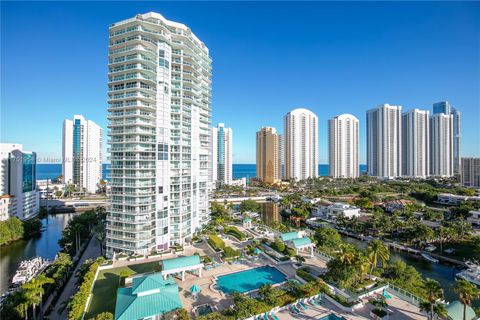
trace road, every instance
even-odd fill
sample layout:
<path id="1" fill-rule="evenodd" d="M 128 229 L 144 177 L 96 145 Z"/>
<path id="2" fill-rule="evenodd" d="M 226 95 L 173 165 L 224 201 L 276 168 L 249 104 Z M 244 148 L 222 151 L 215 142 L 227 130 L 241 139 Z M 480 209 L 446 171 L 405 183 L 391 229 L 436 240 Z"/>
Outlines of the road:
<path id="1" fill-rule="evenodd" d="M 76 272 L 85 261 L 89 259 L 93 259 L 97 258 L 100 254 L 100 250 L 98 241 L 94 236 L 90 241 L 74 271 L 74 275 L 70 278 L 51 313 L 49 319 L 56 320 L 64 320 L 68 319 L 68 311 L 66 308 L 69 298 L 75 294 L 77 290 L 77 281 Z"/>

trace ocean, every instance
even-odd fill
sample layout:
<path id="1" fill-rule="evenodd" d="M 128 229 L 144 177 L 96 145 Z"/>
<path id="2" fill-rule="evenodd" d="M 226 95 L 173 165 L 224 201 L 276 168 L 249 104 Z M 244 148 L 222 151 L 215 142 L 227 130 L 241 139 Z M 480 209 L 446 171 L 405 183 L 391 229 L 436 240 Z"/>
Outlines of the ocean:
<path id="1" fill-rule="evenodd" d="M 60 164 L 37 164 L 37 180 L 54 179 L 61 175 L 62 169 Z M 247 180 L 256 176 L 256 164 L 233 164 L 233 178 L 237 179 L 245 177 Z M 328 176 L 329 166 L 328 164 L 319 164 L 319 176 Z M 103 164 L 103 179 L 107 179 L 108 171 L 107 164 Z M 360 168 L 360 173 L 364 173 L 366 170 L 366 165 L 361 163 Z"/>

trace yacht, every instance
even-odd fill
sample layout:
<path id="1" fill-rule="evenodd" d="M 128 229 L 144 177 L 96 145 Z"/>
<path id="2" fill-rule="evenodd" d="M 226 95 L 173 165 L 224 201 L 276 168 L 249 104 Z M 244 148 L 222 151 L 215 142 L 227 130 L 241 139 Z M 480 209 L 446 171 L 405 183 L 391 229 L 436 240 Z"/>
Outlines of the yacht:
<path id="1" fill-rule="evenodd" d="M 38 274 L 44 270 L 50 263 L 49 261 L 40 257 L 38 257 L 31 259 L 22 261 L 19 266 L 12 280 L 12 286 L 19 286 L 29 281 Z"/>
<path id="2" fill-rule="evenodd" d="M 421 253 L 421 255 L 424 259 L 433 263 L 438 263 L 439 261 L 439 260 L 433 257 L 427 253 Z"/>
<path id="3" fill-rule="evenodd" d="M 479 262 L 466 262 L 467 267 L 468 268 L 456 274 L 456 277 L 466 280 L 478 286 L 480 286 L 480 264 L 477 263 Z"/>

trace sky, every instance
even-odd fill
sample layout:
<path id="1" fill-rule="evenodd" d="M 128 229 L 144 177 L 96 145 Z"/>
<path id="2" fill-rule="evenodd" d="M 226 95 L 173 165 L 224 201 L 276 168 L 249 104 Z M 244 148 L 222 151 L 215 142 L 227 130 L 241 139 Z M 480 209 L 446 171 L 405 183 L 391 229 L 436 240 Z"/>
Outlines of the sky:
<path id="1" fill-rule="evenodd" d="M 402 106 L 404 111 L 413 108 L 432 109 L 432 103 L 447 100 L 462 113 L 462 156 L 480 156 L 480 2 L 194 2 L 10 2 L 1 1 L 1 85 L 0 142 L 23 143 L 25 150 L 37 151 L 40 162 L 60 161 L 62 149 L 62 121 L 79 113 L 103 127 L 106 141 L 107 117 L 108 25 L 150 11 L 158 12 L 168 19 L 186 24 L 208 46 L 213 62 L 213 82 L 212 125 L 222 122 L 233 129 L 233 163 L 255 163 L 255 134 L 261 126 L 273 126 L 283 133 L 283 116 L 296 107 L 306 107 L 319 116 L 319 163 L 328 163 L 327 120 L 337 115 L 348 112 L 360 119 L 360 137 L 361 163 L 365 163 L 365 111 L 384 103 Z"/>

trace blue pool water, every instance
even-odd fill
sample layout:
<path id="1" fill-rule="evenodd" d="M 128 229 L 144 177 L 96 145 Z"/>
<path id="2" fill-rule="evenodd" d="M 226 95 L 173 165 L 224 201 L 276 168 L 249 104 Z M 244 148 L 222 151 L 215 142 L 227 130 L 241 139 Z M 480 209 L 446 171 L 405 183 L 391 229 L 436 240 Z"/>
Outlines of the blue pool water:
<path id="1" fill-rule="evenodd" d="M 234 273 L 218 277 L 217 282 L 217 288 L 228 294 L 236 291 L 237 292 L 242 293 L 258 289 L 265 284 L 277 284 L 286 281 L 286 276 L 274 267 L 266 266 L 256 268 Z"/>

